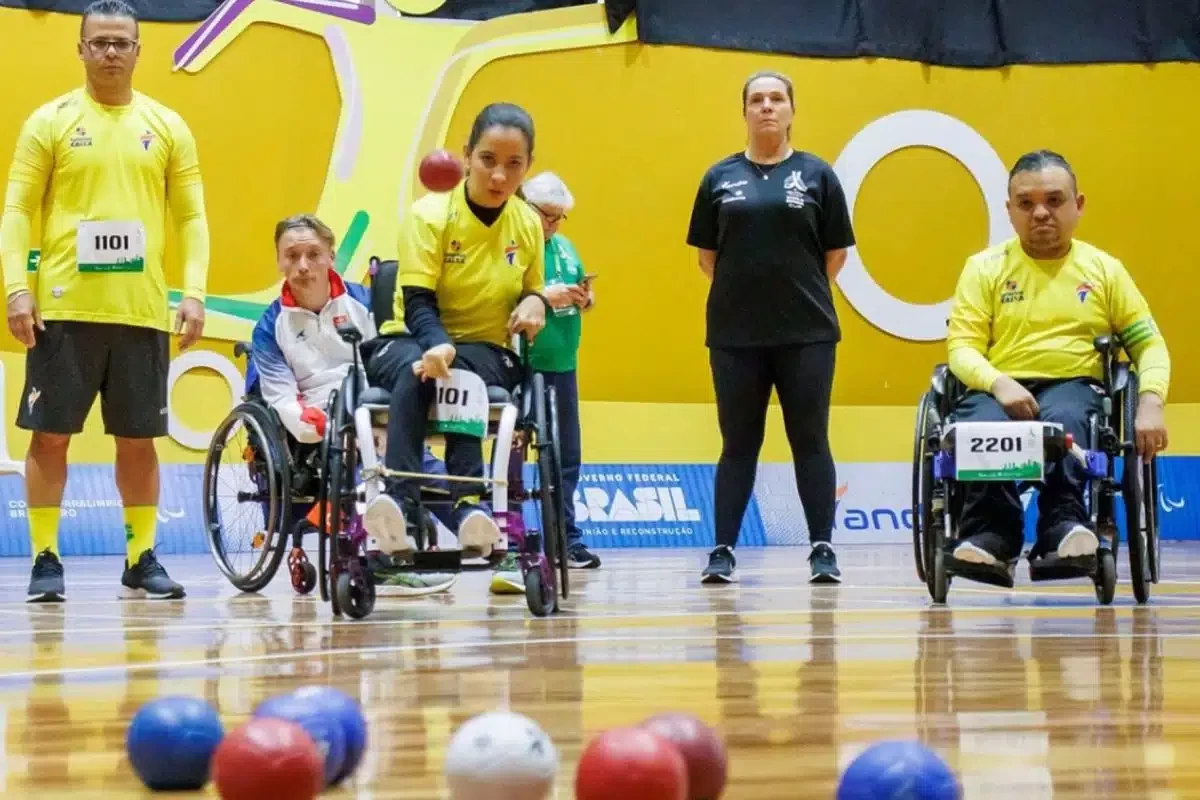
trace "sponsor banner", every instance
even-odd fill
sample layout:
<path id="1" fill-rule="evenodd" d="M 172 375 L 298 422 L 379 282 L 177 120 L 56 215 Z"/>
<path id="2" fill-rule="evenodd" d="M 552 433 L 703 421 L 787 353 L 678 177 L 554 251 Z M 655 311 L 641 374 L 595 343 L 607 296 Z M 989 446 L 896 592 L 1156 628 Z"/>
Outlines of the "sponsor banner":
<path id="1" fill-rule="evenodd" d="M 576 520 L 588 544 L 596 548 L 712 548 L 715 537 L 712 516 L 714 466 L 690 464 L 615 464 L 584 466 L 574 498 Z M 896 462 L 838 464 L 835 489 L 834 542 L 844 544 L 882 544 L 911 542 L 910 464 Z M 60 525 L 60 547 L 65 556 L 124 554 L 123 519 L 110 465 L 71 465 Z M 739 547 L 808 544 L 808 532 L 791 464 L 760 464 L 755 489 L 742 523 Z M 202 465 L 165 465 L 159 514 L 159 550 L 163 555 L 209 553 L 202 520 Z M 1200 540 L 1200 457 L 1165 457 L 1160 461 L 1158 508 L 1163 540 Z M 0 556 L 30 557 L 23 482 L 18 475 L 1 475 L 0 494 L 4 517 Z M 1027 506 L 1026 541 L 1032 543 L 1036 514 L 1036 496 L 1031 492 L 1024 497 Z M 524 508 L 530 524 L 535 524 L 536 510 L 531 503 Z M 1124 505 L 1117 499 L 1118 524 L 1123 527 Z M 453 538 L 443 531 L 442 544 L 452 544 Z M 527 480 L 533 480 L 532 465 L 527 465 Z"/>

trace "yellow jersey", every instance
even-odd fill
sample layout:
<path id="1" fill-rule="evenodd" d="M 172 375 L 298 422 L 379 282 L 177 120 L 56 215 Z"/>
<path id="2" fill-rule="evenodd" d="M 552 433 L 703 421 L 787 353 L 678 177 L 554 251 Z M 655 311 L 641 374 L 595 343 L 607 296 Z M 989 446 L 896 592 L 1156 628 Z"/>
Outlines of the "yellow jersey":
<path id="1" fill-rule="evenodd" d="M 986 392 L 1001 374 L 1017 379 L 1060 379 L 1103 376 L 1102 360 L 1093 345 L 1096 337 L 1116 333 L 1138 369 L 1141 392 L 1152 392 L 1166 399 L 1171 366 L 1166 344 L 1141 293 L 1121 261 L 1091 245 L 1076 239 L 1064 259 L 1040 261 L 1029 258 L 1016 238 L 969 257 L 958 282 L 948 325 L 949 369 L 970 388 Z"/>
<path id="2" fill-rule="evenodd" d="M 37 270 L 36 302 L 44 319 L 113 323 L 171 330 L 164 262 L 168 206 L 179 230 L 184 262 L 184 295 L 204 301 L 209 246 L 197 149 L 192 133 L 178 114 L 136 91 L 130 104 L 113 108 L 99 104 L 83 89 L 77 89 L 37 109 L 22 126 L 11 167 L 0 234 L 0 253 L 7 297 L 28 287 L 27 264 L 32 218 L 41 213 L 40 261 Z"/>
<path id="3" fill-rule="evenodd" d="M 404 333 L 403 285 L 435 291 L 441 322 L 454 342 L 489 342 L 505 348 L 512 344 L 506 325 L 522 294 L 544 289 L 544 238 L 540 221 L 530 205 L 513 196 L 490 227 L 479 221 L 466 202 L 465 182 L 446 194 L 428 194 L 413 203 L 400 231 L 399 262 L 394 318 L 381 326 L 381 334 Z"/>

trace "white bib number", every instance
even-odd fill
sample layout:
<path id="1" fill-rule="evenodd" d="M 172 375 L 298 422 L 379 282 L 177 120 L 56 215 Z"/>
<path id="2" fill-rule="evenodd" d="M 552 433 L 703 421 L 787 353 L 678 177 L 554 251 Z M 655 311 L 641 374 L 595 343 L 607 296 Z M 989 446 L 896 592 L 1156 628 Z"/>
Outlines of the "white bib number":
<path id="1" fill-rule="evenodd" d="M 139 222 L 105 221 L 84 221 L 78 225 L 76 245 L 78 269 L 82 272 L 143 272 L 145 261 L 145 227 Z"/>
<path id="2" fill-rule="evenodd" d="M 430 410 L 428 430 L 443 434 L 450 433 L 474 436 L 482 439 L 486 435 L 489 410 L 486 387 L 482 379 L 474 373 L 458 369 L 450 369 L 450 378 L 437 380 L 435 401 Z"/>
<path id="3" fill-rule="evenodd" d="M 967 422 L 954 424 L 955 436 L 955 475 L 959 481 L 1041 481 L 1044 475 L 1044 422 Z"/>

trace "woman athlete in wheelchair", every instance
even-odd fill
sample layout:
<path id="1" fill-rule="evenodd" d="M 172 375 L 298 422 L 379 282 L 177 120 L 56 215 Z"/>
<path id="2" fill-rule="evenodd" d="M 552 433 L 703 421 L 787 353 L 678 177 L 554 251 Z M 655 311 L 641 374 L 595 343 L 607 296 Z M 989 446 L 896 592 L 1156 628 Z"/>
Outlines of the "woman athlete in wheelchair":
<path id="1" fill-rule="evenodd" d="M 385 463 L 386 491 L 370 499 L 365 512 L 368 526 L 393 542 L 419 538 L 421 459 L 431 407 L 442 413 L 460 397 L 488 395 L 501 406 L 520 395 L 524 420 L 532 419 L 538 449 L 546 568 L 539 553 L 536 565 L 509 549 L 521 550 L 521 512 L 490 508 L 484 497 L 487 487 L 506 487 L 502 494 L 520 500 L 521 471 L 503 469 L 495 457 L 491 477 L 485 477 L 481 432 L 442 429 L 455 529 L 464 558 L 503 555 L 500 570 L 521 570 L 531 610 L 541 614 L 557 606 L 557 587 L 566 592 L 566 579 L 553 577 L 556 560 L 565 576 L 561 476 L 553 425 L 556 397 L 509 346 L 515 336 L 532 340 L 545 324 L 543 235 L 539 217 L 516 193 L 533 158 L 534 124 L 525 110 L 507 103 L 487 106 L 475 119 L 465 151 L 468 164 L 465 180 L 449 192 L 425 195 L 412 205 L 402 225 L 392 319 L 380 324 L 380 337 L 363 350 L 370 384 L 388 390 Z M 497 440 L 493 452 L 502 451 L 509 443 Z"/>
<path id="2" fill-rule="evenodd" d="M 1091 577 L 1100 603 L 1110 604 L 1115 592 L 1118 539 L 1115 496 L 1123 497 L 1131 577 L 1136 599 L 1144 603 L 1159 575 L 1156 456 L 1167 444 L 1162 409 L 1169 381 L 1169 354 L 1146 303 L 1122 264 L 1101 250 L 1071 237 L 1084 203 L 1073 174 L 1062 156 L 1043 150 L 1020 158 L 1010 176 L 1008 209 L 1017 237 L 969 258 L 959 281 L 948 325 L 949 364 L 938 367 L 918 409 L 913 464 L 914 543 L 917 572 L 936 603 L 944 602 L 952 576 L 1011 588 L 1024 537 L 1023 488 L 1039 487 L 1036 541 L 1027 556 L 1033 581 Z M 1115 479 L 1116 458 L 1123 458 L 1122 478 Z M 1121 349 L 1133 363 L 1117 360 Z"/>

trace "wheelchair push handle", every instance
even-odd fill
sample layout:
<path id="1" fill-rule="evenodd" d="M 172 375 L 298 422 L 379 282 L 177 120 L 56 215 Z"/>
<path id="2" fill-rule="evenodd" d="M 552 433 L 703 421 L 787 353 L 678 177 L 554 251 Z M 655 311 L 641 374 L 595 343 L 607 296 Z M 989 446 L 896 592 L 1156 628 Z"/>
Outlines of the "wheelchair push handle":
<path id="1" fill-rule="evenodd" d="M 358 345 L 363 339 L 363 334 L 356 326 L 347 321 L 337 325 L 336 330 L 340 338 L 345 342 L 352 345 Z"/>
<path id="2" fill-rule="evenodd" d="M 236 359 L 248 355 L 251 351 L 251 342 L 239 341 L 234 344 L 233 353 Z"/>

